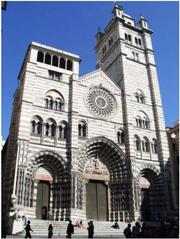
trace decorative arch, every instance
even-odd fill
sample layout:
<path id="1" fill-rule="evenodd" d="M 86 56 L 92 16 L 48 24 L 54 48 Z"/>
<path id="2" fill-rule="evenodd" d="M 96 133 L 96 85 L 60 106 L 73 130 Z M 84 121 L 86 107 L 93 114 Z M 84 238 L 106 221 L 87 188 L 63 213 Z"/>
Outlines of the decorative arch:
<path id="1" fill-rule="evenodd" d="M 141 176 L 141 172 L 145 170 L 151 170 L 157 175 L 155 176 L 159 176 L 160 174 L 160 169 L 154 165 L 146 163 L 140 165 L 136 165 L 136 166 L 133 171 L 134 177 L 138 178 L 138 180 Z"/>
<path id="2" fill-rule="evenodd" d="M 32 156 L 29 160 L 29 162 L 26 170 L 26 174 L 27 176 L 31 176 L 33 178 L 38 168 L 39 167 L 46 164 L 47 165 L 53 170 L 53 172 L 57 174 L 57 175 L 61 175 L 62 173 L 62 169 L 64 172 L 66 163 L 63 157 L 56 153 L 52 151 L 46 150 L 45 151 L 41 151 Z"/>
<path id="3" fill-rule="evenodd" d="M 149 129 L 150 129 L 150 120 L 148 116 L 145 112 L 140 110 L 140 111 L 137 112 L 135 118 L 136 122 L 136 126 L 140 128 Z"/>
<path id="4" fill-rule="evenodd" d="M 64 109 L 64 104 L 65 106 L 64 99 L 64 98 L 62 94 L 58 91 L 54 89 L 50 89 L 52 90 L 47 91 L 45 95 L 45 107 L 51 109 L 57 110 L 59 111 L 63 111 Z"/>
<path id="5" fill-rule="evenodd" d="M 110 176 L 112 180 L 117 179 L 122 179 L 122 177 L 126 178 L 128 181 L 128 169 L 127 171 L 128 164 L 125 158 L 125 156 L 119 146 L 109 139 L 108 139 L 103 136 L 99 137 L 97 137 L 87 140 L 84 144 L 79 150 L 78 154 L 78 158 L 76 162 L 78 171 L 83 172 L 85 165 L 85 164 L 91 157 L 97 158 L 104 163 L 107 167 L 110 173 Z M 125 174 L 127 175 L 122 175 Z"/>

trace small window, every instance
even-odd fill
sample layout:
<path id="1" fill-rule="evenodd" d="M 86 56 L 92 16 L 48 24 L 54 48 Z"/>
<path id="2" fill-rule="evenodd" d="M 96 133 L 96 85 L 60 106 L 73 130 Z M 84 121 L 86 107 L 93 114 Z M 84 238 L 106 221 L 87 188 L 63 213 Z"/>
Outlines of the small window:
<path id="1" fill-rule="evenodd" d="M 106 46 L 106 44 L 102 49 L 102 53 L 105 54 L 107 49 Z"/>
<path id="2" fill-rule="evenodd" d="M 39 51 L 37 57 L 37 61 L 39 62 L 43 62 L 44 60 L 44 53 L 43 53 Z"/>
<path id="3" fill-rule="evenodd" d="M 65 68 L 65 60 L 66 59 L 62 58 L 60 60 L 60 68 L 66 69 Z"/>
<path id="4" fill-rule="evenodd" d="M 87 137 L 87 126 L 85 122 L 81 121 L 78 125 L 78 136 L 81 137 Z"/>
<path id="5" fill-rule="evenodd" d="M 61 77 L 62 74 L 57 72 L 51 71 L 49 71 L 49 79 L 57 81 L 60 81 Z"/>
<path id="6" fill-rule="evenodd" d="M 131 22 L 127 22 L 127 24 L 132 25 L 132 23 Z"/>
<path id="7" fill-rule="evenodd" d="M 46 52 L 45 59 L 45 63 L 50 65 L 51 63 L 51 55 L 47 53 Z"/>
<path id="8" fill-rule="evenodd" d="M 117 136 L 118 144 L 124 144 L 124 131 L 123 130 L 119 130 L 117 133 Z"/>
<path id="9" fill-rule="evenodd" d="M 57 56 L 53 56 L 53 60 L 52 65 L 54 66 L 58 66 L 58 57 Z"/>
<path id="10" fill-rule="evenodd" d="M 71 60 L 67 60 L 67 70 L 73 71 L 72 70 L 72 61 Z"/>
<path id="11" fill-rule="evenodd" d="M 142 45 L 141 40 L 142 39 L 138 39 L 138 44 L 141 45 Z"/>
<path id="12" fill-rule="evenodd" d="M 125 35 L 125 40 L 128 40 L 128 36 L 126 32 Z"/>

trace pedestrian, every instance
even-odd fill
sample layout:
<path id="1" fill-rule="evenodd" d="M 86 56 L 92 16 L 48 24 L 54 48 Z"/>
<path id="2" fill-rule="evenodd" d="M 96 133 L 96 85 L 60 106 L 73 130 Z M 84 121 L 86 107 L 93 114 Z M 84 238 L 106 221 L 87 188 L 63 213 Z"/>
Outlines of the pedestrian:
<path id="1" fill-rule="evenodd" d="M 75 225 L 75 227 L 79 227 L 80 229 L 80 224 L 78 220 Z"/>
<path id="2" fill-rule="evenodd" d="M 81 219 L 80 222 L 80 229 L 81 227 L 84 228 L 82 221 Z"/>
<path id="3" fill-rule="evenodd" d="M 93 238 L 94 232 L 94 228 L 93 221 L 90 221 L 88 224 L 88 229 L 87 227 L 88 233 L 88 238 Z"/>
<path id="4" fill-rule="evenodd" d="M 6 238 L 7 233 L 8 235 L 9 228 L 9 224 L 3 221 L 2 224 L 2 229 L 1 227 L 2 232 L 1 230 L 1 236 L 2 238 Z"/>
<path id="5" fill-rule="evenodd" d="M 52 224 L 49 224 L 48 231 L 48 238 L 52 238 L 53 234 L 53 228 Z"/>
<path id="6" fill-rule="evenodd" d="M 67 228 L 67 238 L 71 238 L 71 235 L 74 234 L 74 227 L 71 220 L 70 220 L 68 225 Z"/>
<path id="7" fill-rule="evenodd" d="M 26 233 L 25 238 L 32 238 L 31 235 L 30 231 L 34 231 L 31 229 L 30 222 L 30 221 L 29 219 L 25 228 Z"/>
<path id="8" fill-rule="evenodd" d="M 132 233 L 132 237 L 135 238 L 139 238 L 141 233 L 140 231 L 141 227 L 140 229 L 140 225 L 137 221 L 135 224 L 135 226 L 133 226 Z"/>
<path id="9" fill-rule="evenodd" d="M 123 232 L 126 238 L 131 238 L 132 236 L 131 225 L 129 222 L 128 225 L 124 230 L 124 232 Z"/>
<path id="10" fill-rule="evenodd" d="M 114 225 L 111 226 L 115 229 L 120 229 L 118 222 L 116 221 Z"/>

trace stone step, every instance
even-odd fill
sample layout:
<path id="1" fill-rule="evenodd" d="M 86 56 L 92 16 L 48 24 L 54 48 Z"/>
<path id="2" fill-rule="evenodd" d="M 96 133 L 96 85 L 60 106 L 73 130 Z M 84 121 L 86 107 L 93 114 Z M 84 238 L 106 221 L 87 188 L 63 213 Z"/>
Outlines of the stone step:
<path id="1" fill-rule="evenodd" d="M 34 238 L 47 238 L 48 232 L 48 228 L 49 224 L 53 224 L 53 237 L 66 238 L 66 231 L 68 223 L 68 221 L 61 221 L 41 220 L 31 219 L 31 227 L 33 231 L 31 234 L 33 239 Z M 107 221 L 93 221 L 94 225 L 94 232 L 95 232 L 94 236 L 98 238 L 122 238 L 123 236 L 123 231 L 127 224 L 123 222 L 118 222 L 120 229 L 116 229 L 112 228 L 113 223 L 115 222 Z M 88 234 L 87 228 L 88 224 L 89 221 L 83 221 L 83 224 L 84 228 L 82 228 L 74 227 L 74 231 L 73 238 L 87 238 Z M 25 236 L 25 231 L 20 232 L 22 233 L 18 233 L 16 238 L 21 238 Z M 75 222 L 72 223 L 75 224 Z"/>

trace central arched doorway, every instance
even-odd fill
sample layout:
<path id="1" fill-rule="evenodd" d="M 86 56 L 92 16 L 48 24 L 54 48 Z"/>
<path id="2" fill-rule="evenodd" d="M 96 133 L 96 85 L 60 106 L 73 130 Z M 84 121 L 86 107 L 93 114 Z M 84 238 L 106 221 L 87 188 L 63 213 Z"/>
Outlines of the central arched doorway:
<path id="1" fill-rule="evenodd" d="M 107 220 L 108 206 L 107 190 L 107 186 L 104 181 L 91 180 L 87 183 L 86 188 L 86 214 L 88 219 L 99 220 L 103 221 L 106 220 Z"/>
<path id="2" fill-rule="evenodd" d="M 131 191 L 130 180 L 130 171 L 128 167 L 129 163 L 119 146 L 112 141 L 104 137 L 97 137 L 86 141 L 86 142 L 79 153 L 77 163 L 78 163 L 77 167 L 80 173 L 82 173 L 84 178 L 86 179 L 86 198 L 85 207 L 86 215 L 87 219 L 102 220 L 118 220 L 123 221 L 130 217 Z"/>

